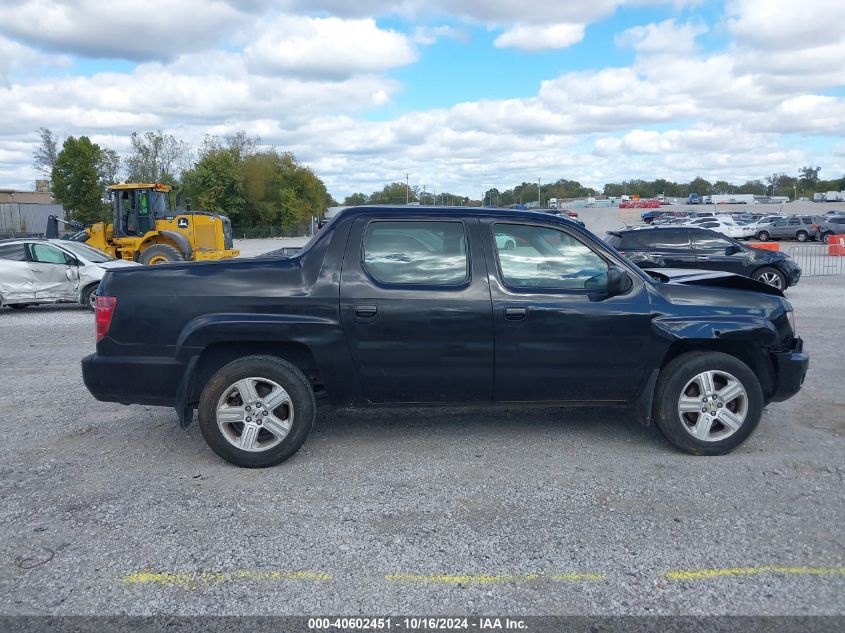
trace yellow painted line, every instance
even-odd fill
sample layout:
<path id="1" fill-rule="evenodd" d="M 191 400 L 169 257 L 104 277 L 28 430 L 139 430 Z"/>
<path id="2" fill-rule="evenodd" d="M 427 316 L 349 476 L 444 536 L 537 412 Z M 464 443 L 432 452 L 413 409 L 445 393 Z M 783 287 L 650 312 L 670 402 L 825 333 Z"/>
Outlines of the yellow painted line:
<path id="1" fill-rule="evenodd" d="M 683 570 L 669 571 L 664 575 L 671 580 L 704 580 L 722 577 L 755 575 L 762 574 L 777 574 L 809 576 L 845 575 L 845 568 L 827 567 L 787 566 L 761 566 L 757 567 L 741 567 L 717 569 L 693 570 Z"/>
<path id="2" fill-rule="evenodd" d="M 590 573 L 568 573 L 560 574 L 489 575 L 484 574 L 478 575 L 447 575 L 435 574 L 431 575 L 409 574 L 390 574 L 385 576 L 385 580 L 390 582 L 409 583 L 454 584 L 479 584 L 516 583 L 546 580 L 561 582 L 596 581 L 606 580 L 606 576 L 602 574 Z"/>
<path id="3" fill-rule="evenodd" d="M 208 572 L 178 573 L 145 571 L 130 573 L 120 579 L 125 584 L 153 585 L 166 586 L 173 585 L 186 586 L 197 584 L 209 584 L 230 582 L 242 580 L 263 581 L 329 581 L 334 578 L 329 574 L 319 572 L 301 571 L 286 572 L 282 571 L 242 570 L 235 570 L 226 572 Z"/>

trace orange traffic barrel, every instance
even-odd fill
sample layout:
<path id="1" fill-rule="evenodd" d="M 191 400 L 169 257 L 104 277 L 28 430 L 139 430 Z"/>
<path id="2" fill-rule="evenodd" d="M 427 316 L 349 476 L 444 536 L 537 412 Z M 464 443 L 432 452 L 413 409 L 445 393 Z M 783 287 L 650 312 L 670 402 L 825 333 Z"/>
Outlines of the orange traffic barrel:
<path id="1" fill-rule="evenodd" d="M 749 246 L 756 248 L 767 250 L 775 251 L 779 251 L 779 243 L 770 241 L 771 242 L 757 242 L 749 243 Z"/>
<path id="2" fill-rule="evenodd" d="M 845 235 L 831 235 L 828 239 L 828 255 L 833 256 L 845 256 Z"/>

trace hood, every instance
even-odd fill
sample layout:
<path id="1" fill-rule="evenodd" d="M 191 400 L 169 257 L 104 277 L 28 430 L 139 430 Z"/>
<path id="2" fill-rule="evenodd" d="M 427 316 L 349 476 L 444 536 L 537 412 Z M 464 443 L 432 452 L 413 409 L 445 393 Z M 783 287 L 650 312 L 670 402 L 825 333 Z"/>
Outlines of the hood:
<path id="1" fill-rule="evenodd" d="M 99 267 L 108 270 L 130 266 L 140 266 L 141 264 L 132 261 L 122 260 L 116 260 L 118 259 L 95 264 Z"/>
<path id="2" fill-rule="evenodd" d="M 783 297 L 783 292 L 771 286 L 740 275 L 719 271 L 662 268 L 658 269 L 642 269 L 653 278 L 663 283 L 689 285 L 706 286 L 730 289 L 745 290 Z"/>

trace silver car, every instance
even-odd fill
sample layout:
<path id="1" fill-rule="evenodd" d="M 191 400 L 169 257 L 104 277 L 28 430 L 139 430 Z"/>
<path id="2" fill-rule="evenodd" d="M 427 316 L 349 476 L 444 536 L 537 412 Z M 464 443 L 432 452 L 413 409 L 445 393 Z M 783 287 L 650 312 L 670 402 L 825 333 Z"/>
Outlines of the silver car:
<path id="1" fill-rule="evenodd" d="M 78 302 L 93 310 L 96 302 L 96 290 L 106 271 L 110 268 L 141 265 L 134 262 L 117 260 L 81 242 L 53 239 L 20 238 L 0 241 L 0 305 L 18 309 L 37 304 L 64 302 Z"/>

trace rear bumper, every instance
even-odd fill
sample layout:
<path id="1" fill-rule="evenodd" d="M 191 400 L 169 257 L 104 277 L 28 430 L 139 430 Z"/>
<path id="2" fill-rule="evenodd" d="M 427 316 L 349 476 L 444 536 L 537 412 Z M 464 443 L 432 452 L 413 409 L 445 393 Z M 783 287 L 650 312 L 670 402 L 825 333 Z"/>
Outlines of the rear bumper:
<path id="1" fill-rule="evenodd" d="M 170 358 L 156 357 L 105 357 L 92 354 L 82 359 L 82 373 L 85 386 L 97 400 L 127 404 L 142 404 L 160 406 L 175 406 L 179 386 L 187 365 Z"/>
<path id="2" fill-rule="evenodd" d="M 809 357 L 803 350 L 803 341 L 796 336 L 791 350 L 771 353 L 777 378 L 777 387 L 770 400 L 776 402 L 787 400 L 799 391 L 804 381 L 809 364 Z"/>

